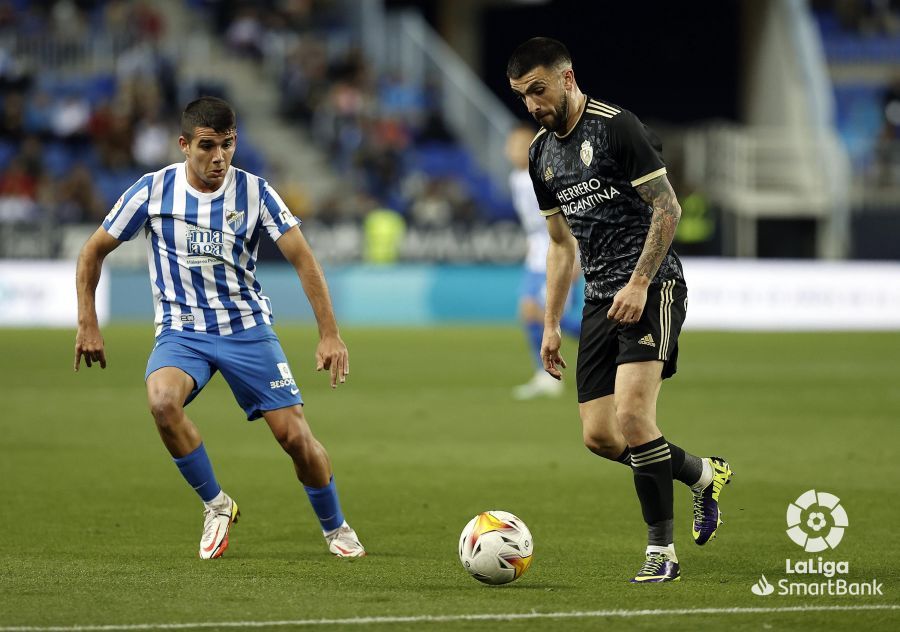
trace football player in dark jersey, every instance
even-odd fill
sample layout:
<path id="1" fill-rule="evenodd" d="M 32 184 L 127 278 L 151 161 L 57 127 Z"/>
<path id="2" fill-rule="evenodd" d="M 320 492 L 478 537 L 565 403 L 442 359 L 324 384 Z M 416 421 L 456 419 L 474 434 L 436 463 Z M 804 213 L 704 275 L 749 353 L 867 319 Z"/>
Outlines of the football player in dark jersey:
<path id="1" fill-rule="evenodd" d="M 656 424 L 656 404 L 662 380 L 675 374 L 679 335 L 686 311 L 687 292 L 680 261 L 670 246 L 682 210 L 668 181 L 658 138 L 634 114 L 617 105 L 584 95 L 576 83 L 570 54 L 561 42 L 540 36 L 523 43 L 513 53 L 506 68 L 510 86 L 542 128 L 531 143 L 528 167 L 542 214 L 546 217 L 550 241 L 547 263 L 547 300 L 541 354 L 545 370 L 559 380 L 566 364 L 561 355 L 560 320 L 568 292 L 574 259 L 578 251 L 586 282 L 585 299 L 576 375 L 584 442 L 593 453 L 630 466 L 649 536 L 644 563 L 631 581 L 639 583 L 673 582 L 681 577 L 673 539 L 673 478 L 687 484 L 693 492 L 693 539 L 700 546 L 714 537 L 721 520 L 719 495 L 733 475 L 729 462 L 719 457 L 698 458 L 666 440 Z"/>

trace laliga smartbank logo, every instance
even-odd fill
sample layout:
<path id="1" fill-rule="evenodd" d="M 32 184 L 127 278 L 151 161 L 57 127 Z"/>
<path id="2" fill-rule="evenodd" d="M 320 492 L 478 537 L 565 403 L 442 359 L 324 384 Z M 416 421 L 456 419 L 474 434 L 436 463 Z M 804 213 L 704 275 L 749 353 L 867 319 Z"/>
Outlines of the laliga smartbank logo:
<path id="1" fill-rule="evenodd" d="M 759 596 L 780 595 L 811 596 L 862 596 L 883 595 L 883 584 L 874 579 L 865 582 L 851 581 L 844 577 L 850 573 L 850 562 L 845 560 L 828 560 L 818 556 L 814 558 L 793 560 L 788 557 L 785 561 L 785 575 L 820 576 L 810 581 L 785 577 L 777 581 L 777 589 L 763 574 L 751 588 L 752 593 Z M 849 524 L 848 516 L 838 497 L 830 493 L 809 489 L 788 506 L 786 516 L 788 529 L 786 533 L 790 539 L 808 553 L 816 553 L 835 549 L 841 541 Z"/>

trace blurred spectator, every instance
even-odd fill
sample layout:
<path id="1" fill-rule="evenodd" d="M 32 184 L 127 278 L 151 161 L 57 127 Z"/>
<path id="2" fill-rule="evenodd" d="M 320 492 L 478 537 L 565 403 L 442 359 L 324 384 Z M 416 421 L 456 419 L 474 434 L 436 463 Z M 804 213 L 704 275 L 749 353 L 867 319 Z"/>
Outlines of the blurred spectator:
<path id="1" fill-rule="evenodd" d="M 364 258 L 367 263 L 380 264 L 391 264 L 398 260 L 406 228 L 404 219 L 398 212 L 389 209 L 379 208 L 371 211 L 366 215 L 364 222 Z"/>
<path id="2" fill-rule="evenodd" d="M 898 15 L 897 8 L 892 0 L 834 0 L 834 10 L 839 22 L 844 29 L 865 35 L 884 34 L 891 35 L 900 32 L 900 19 Z"/>
<path id="3" fill-rule="evenodd" d="M 32 95 L 26 111 L 24 123 L 26 131 L 43 137 L 47 137 L 52 134 L 53 130 L 54 104 L 49 94 L 43 90 L 39 90 Z"/>
<path id="4" fill-rule="evenodd" d="M 98 153 L 101 165 L 112 170 L 117 170 L 133 166 L 132 149 L 134 145 L 133 132 L 130 119 L 126 111 L 119 108 L 114 109 L 105 105 L 100 111 L 96 112 L 91 127 L 93 141 Z"/>
<path id="5" fill-rule="evenodd" d="M 473 201 L 464 188 L 458 181 L 448 178 L 411 178 L 415 182 L 412 186 L 412 200 L 410 208 L 410 218 L 413 225 L 417 227 L 433 228 L 448 227 L 452 225 L 470 225 L 477 220 L 478 213 Z"/>
<path id="6" fill-rule="evenodd" d="M 0 222 L 36 221 L 39 217 L 39 209 L 36 201 L 38 180 L 27 170 L 24 160 L 19 156 L 15 156 L 0 175 Z"/>
<path id="7" fill-rule="evenodd" d="M 148 170 L 160 168 L 169 162 L 174 146 L 172 141 L 173 131 L 163 121 L 158 111 L 154 109 L 145 113 L 134 127 L 134 137 L 132 149 L 132 154 L 137 165 Z"/>
<path id="8" fill-rule="evenodd" d="M 420 194 L 416 196 L 411 205 L 410 213 L 413 224 L 418 227 L 445 227 L 451 224 L 453 217 L 453 207 L 442 180 L 432 179 L 425 182 Z"/>
<path id="9" fill-rule="evenodd" d="M 18 156 L 22 163 L 23 169 L 38 183 L 44 176 L 43 156 L 44 148 L 39 138 L 33 134 L 25 137 L 21 144 Z"/>
<path id="10" fill-rule="evenodd" d="M 164 110 L 163 114 L 173 114 L 178 106 L 178 90 L 176 70 L 172 62 L 160 49 L 158 43 L 153 40 L 145 39 L 121 54 L 118 59 L 116 68 L 120 91 L 128 96 L 134 108 L 150 91 L 158 99 Z"/>
<path id="11" fill-rule="evenodd" d="M 321 42 L 312 38 L 301 38 L 289 50 L 286 56 L 282 75 L 280 80 L 282 101 L 281 106 L 283 115 L 308 125 L 312 122 L 313 113 L 324 99 L 328 91 L 329 82 L 327 53 Z"/>
<path id="12" fill-rule="evenodd" d="M 11 31 L 15 29 L 17 21 L 17 17 L 16 10 L 11 0 L 2 0 L 0 3 L 0 32 Z"/>
<path id="13" fill-rule="evenodd" d="M 25 129 L 24 123 L 25 117 L 25 100 L 21 93 L 15 92 L 8 93 L 2 104 L 2 111 L 0 111 L 0 138 L 11 141 L 19 141 L 23 138 Z"/>
<path id="14" fill-rule="evenodd" d="M 73 141 L 86 139 L 91 112 L 88 101 L 74 94 L 66 96 L 57 104 L 52 113 L 51 123 L 53 134 L 60 139 Z"/>
<path id="15" fill-rule="evenodd" d="M 165 30 L 165 21 L 163 16 L 159 9 L 154 6 L 151 2 L 144 0 L 133 3 L 133 22 L 137 29 L 137 38 L 156 42 L 161 38 Z"/>
<path id="16" fill-rule="evenodd" d="M 229 26 L 225 34 L 226 41 L 233 51 L 242 56 L 247 56 L 259 62 L 263 57 L 263 50 L 261 45 L 265 38 L 264 32 L 260 20 L 258 10 L 252 6 L 244 6 Z"/>
<path id="17" fill-rule="evenodd" d="M 14 91 L 21 92 L 27 89 L 31 82 L 31 77 L 25 65 L 14 57 L 5 46 L 0 46 L 0 94 Z"/>
<path id="18" fill-rule="evenodd" d="M 876 151 L 877 155 L 877 179 L 882 185 L 893 186 L 900 186 L 900 75 L 899 73 L 885 90 L 882 102 L 883 120 Z"/>
<path id="19" fill-rule="evenodd" d="M 55 221 L 63 223 L 85 222 L 93 224 L 102 221 L 108 210 L 95 187 L 91 173 L 84 164 L 78 162 L 68 173 L 63 180 L 56 185 L 52 202 Z"/>
<path id="20" fill-rule="evenodd" d="M 68 41 L 75 42 L 84 41 L 87 27 L 85 17 L 80 9 L 72 0 L 57 0 L 51 7 L 50 14 L 52 22 L 51 27 L 54 33 L 58 36 Z"/>

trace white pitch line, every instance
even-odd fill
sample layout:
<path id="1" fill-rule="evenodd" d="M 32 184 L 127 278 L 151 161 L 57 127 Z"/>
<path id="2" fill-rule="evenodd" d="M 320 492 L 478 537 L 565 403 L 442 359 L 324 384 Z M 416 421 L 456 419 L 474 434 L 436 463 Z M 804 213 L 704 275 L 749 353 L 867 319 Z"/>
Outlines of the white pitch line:
<path id="1" fill-rule="evenodd" d="M 498 614 L 424 615 L 410 616 L 379 616 L 333 619 L 309 619 L 266 621 L 238 621 L 104 625 L 43 626 L 0 626 L 0 632 L 95 632 L 143 630 L 176 630 L 214 628 L 247 628 L 297 626 L 358 625 L 413 623 L 433 623 L 475 621 L 503 621 L 616 617 L 625 618 L 660 616 L 673 616 L 745 614 L 766 614 L 846 611 L 900 611 L 900 605 L 886 604 L 860 605 L 710 608 L 638 610 L 607 610 L 541 613 L 542 612 Z"/>

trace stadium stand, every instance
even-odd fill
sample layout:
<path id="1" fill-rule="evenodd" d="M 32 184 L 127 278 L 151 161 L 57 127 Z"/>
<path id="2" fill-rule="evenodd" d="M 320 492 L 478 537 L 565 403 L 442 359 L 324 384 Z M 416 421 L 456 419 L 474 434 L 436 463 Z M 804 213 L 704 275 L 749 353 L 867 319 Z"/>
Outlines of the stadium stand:
<path id="1" fill-rule="evenodd" d="M 175 63 L 158 44 L 166 28 L 165 16 L 148 3 L 102 2 L 84 6 L 65 0 L 53 3 L 7 2 L 0 23 L 0 222 L 98 223 L 124 190 L 142 174 L 179 159 L 173 140 L 177 135 L 177 114 L 180 102 L 205 89 L 180 82 Z M 242 139 L 238 159 L 246 169 L 262 171 L 266 166 L 262 155 L 253 145 L 252 139 Z"/>
<path id="2" fill-rule="evenodd" d="M 365 198 L 401 213 L 412 225 L 465 224 L 475 221 L 489 222 L 515 218 L 507 193 L 487 176 L 464 146 L 452 135 L 443 119 L 433 85 L 418 85 L 404 79 L 395 68 L 378 72 L 353 42 L 348 26 L 330 2 L 285 3 L 264 2 L 247 5 L 195 2 L 196 7 L 213 13 L 220 34 L 235 54 L 251 56 L 273 72 L 282 95 L 281 112 L 286 123 L 305 126 L 328 154 L 335 169 Z M 438 198 L 446 209 L 436 210 Z M 336 211 L 338 217 L 355 214 Z"/>

